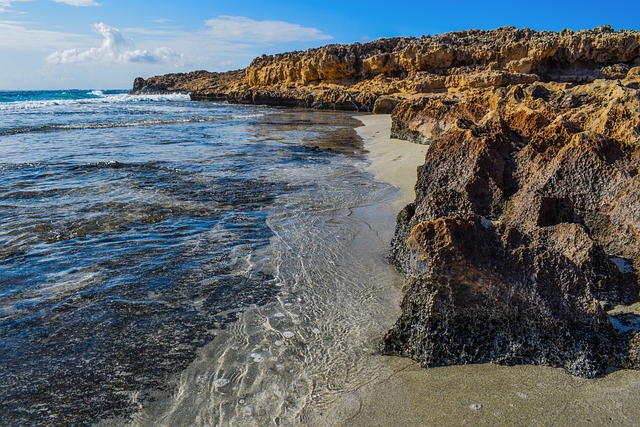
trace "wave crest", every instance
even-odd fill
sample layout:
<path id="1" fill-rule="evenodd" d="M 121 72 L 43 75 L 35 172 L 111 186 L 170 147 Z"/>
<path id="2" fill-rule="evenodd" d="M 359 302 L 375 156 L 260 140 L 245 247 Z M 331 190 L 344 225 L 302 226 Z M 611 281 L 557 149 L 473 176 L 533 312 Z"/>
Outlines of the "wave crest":
<path id="1" fill-rule="evenodd" d="M 95 90 L 84 94 L 66 98 L 61 95 L 56 98 L 50 99 L 36 99 L 34 95 L 31 99 L 23 97 L 12 97 L 4 96 L 5 101 L 0 103 L 0 111 L 11 111 L 30 110 L 48 108 L 63 105 L 73 105 L 109 103 L 127 103 L 150 102 L 182 102 L 191 101 L 190 94 L 172 94 L 150 95 L 131 95 L 124 93 L 109 94 L 99 90 Z"/>

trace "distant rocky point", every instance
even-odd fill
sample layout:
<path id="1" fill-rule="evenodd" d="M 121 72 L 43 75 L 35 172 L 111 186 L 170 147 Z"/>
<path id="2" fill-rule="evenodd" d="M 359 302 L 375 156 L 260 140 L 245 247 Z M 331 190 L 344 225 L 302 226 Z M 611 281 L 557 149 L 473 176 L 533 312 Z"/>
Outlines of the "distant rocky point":
<path id="1" fill-rule="evenodd" d="M 538 32 L 505 27 L 491 31 L 469 31 L 422 37 L 385 39 L 363 44 L 333 45 L 306 51 L 259 57 L 245 70 L 222 73 L 197 72 L 135 79 L 133 93 L 187 92 L 196 100 L 222 100 L 230 102 L 392 113 L 392 136 L 430 145 L 424 166 L 419 167 L 415 201 L 399 214 L 391 251 L 392 262 L 406 275 L 401 317 L 384 338 L 383 352 L 411 357 L 425 366 L 472 363 L 537 364 L 562 367 L 572 374 L 591 378 L 618 367 L 639 368 L 640 333 L 634 328 L 640 321 L 635 311 L 623 308 L 639 301 L 640 232 L 640 32 L 613 30 L 607 26 L 586 31 Z M 606 311 L 619 305 L 612 318 Z"/>

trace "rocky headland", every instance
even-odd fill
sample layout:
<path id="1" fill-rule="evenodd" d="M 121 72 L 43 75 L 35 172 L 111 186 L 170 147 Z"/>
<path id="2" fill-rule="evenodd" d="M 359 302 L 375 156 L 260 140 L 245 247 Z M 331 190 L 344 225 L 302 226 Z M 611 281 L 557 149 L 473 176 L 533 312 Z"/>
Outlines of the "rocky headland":
<path id="1" fill-rule="evenodd" d="M 401 317 L 384 338 L 383 352 L 411 357 L 425 366 L 474 363 L 535 364 L 563 367 L 572 374 L 590 378 L 619 367 L 639 367 L 640 333 L 634 332 L 640 316 L 622 308 L 639 301 L 640 227 L 640 33 L 601 27 L 587 31 L 538 32 L 511 28 L 453 33 L 430 37 L 385 39 L 363 44 L 333 45 L 311 50 L 257 58 L 247 69 L 224 73 L 197 72 L 135 79 L 133 93 L 189 92 L 195 100 L 221 100 L 230 102 L 392 113 L 392 136 L 430 145 L 423 167 L 419 167 L 415 201 L 399 212 L 390 259 L 406 277 Z M 614 315 L 607 312 L 618 305 Z"/>

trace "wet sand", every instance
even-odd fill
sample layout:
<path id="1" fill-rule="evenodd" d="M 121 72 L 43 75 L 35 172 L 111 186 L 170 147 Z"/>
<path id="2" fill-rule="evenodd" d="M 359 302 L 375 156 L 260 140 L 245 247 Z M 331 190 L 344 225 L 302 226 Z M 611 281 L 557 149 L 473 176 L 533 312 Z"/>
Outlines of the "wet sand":
<path id="1" fill-rule="evenodd" d="M 347 391 L 312 424 L 358 427 L 389 426 L 456 426 L 460 425 L 483 426 L 582 426 L 586 425 L 623 426 L 638 425 L 640 418 L 640 371 L 616 371 L 600 379 L 586 380 L 570 376 L 560 369 L 532 366 L 471 365 L 424 369 L 412 361 L 404 358 L 372 355 L 364 362 L 374 365 L 378 373 L 371 381 L 360 387 Z M 414 198 L 415 166 L 422 163 L 426 147 L 389 139 L 390 116 L 358 116 L 365 126 L 356 129 L 363 139 L 371 161 L 371 170 L 379 180 L 386 181 L 399 188 L 399 198 L 392 205 L 397 210 Z"/>
<path id="2" fill-rule="evenodd" d="M 371 115 L 355 117 L 365 125 L 355 129 L 364 141 L 370 162 L 370 170 L 379 181 L 390 183 L 399 190 L 399 197 L 389 205 L 396 213 L 415 199 L 414 185 L 417 179 L 417 167 L 423 164 L 428 146 L 390 138 L 391 119 L 390 115 Z"/>

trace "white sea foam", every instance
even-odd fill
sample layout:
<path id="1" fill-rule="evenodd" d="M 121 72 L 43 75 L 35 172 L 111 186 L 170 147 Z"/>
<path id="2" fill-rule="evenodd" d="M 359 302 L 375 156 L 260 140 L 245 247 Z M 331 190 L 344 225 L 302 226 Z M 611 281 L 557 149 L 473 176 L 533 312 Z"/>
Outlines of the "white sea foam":
<path id="1" fill-rule="evenodd" d="M 92 91 L 91 94 L 99 97 L 96 98 L 72 99 L 45 100 L 24 101 L 0 103 L 0 111 L 12 111 L 29 110 L 44 109 L 53 107 L 92 104 L 119 103 L 156 102 L 181 102 L 190 101 L 190 95 L 186 94 L 137 95 L 121 94 L 109 94 L 105 95 L 102 91 Z"/>
<path id="2" fill-rule="evenodd" d="M 265 116 L 265 114 L 263 113 L 256 113 L 254 114 L 244 114 L 234 115 L 234 118 L 238 119 L 257 118 Z"/>

